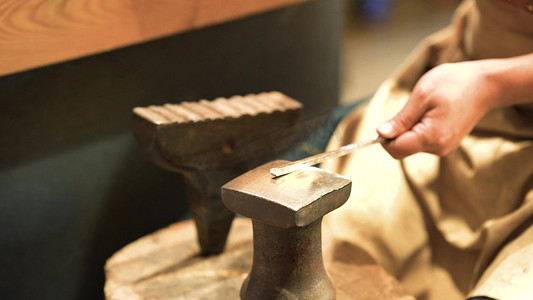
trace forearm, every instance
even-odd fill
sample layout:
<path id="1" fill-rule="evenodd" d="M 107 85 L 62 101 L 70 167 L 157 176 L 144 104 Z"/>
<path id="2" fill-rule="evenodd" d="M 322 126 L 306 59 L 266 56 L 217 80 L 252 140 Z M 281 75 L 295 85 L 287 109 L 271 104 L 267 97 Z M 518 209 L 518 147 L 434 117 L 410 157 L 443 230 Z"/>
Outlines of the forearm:
<path id="1" fill-rule="evenodd" d="M 489 105 L 491 108 L 514 105 L 533 103 L 533 53 L 511 58 L 499 59 L 495 59 L 484 61 L 479 61 L 479 63 L 487 63 L 483 68 L 489 85 L 493 85 L 493 90 L 496 97 L 491 97 Z"/>
<path id="2" fill-rule="evenodd" d="M 434 68 L 422 76 L 415 86 L 407 102 L 400 112 L 390 120 L 377 127 L 378 135 L 393 140 L 382 145 L 394 158 L 401 158 L 419 152 L 426 152 L 444 156 L 457 149 L 463 137 L 469 133 L 488 111 L 494 108 L 522 104 L 533 103 L 533 54 L 503 59 L 492 59 L 443 64 Z"/>

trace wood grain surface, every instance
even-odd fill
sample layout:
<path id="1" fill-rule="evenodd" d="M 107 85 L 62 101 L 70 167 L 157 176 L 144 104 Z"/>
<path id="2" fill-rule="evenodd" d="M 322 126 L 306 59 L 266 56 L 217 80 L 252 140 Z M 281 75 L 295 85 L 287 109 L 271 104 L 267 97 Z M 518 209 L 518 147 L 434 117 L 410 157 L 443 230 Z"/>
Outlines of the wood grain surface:
<path id="1" fill-rule="evenodd" d="M 304 0 L 133 0 L 0 0 L 0 76 L 36 67 L 106 51 L 133 44 L 230 20 L 290 4 L 306 1 Z"/>
<path id="2" fill-rule="evenodd" d="M 190 220 L 176 223 L 134 241 L 114 254 L 106 263 L 105 268 L 106 278 L 105 289 L 105 299 L 110 300 L 137 299 L 214 299 L 221 300 L 238 299 L 242 283 L 250 271 L 253 262 L 252 225 L 250 219 L 234 218 L 225 251 L 219 255 L 200 257 L 196 239 L 195 224 Z M 409 295 L 401 284 L 374 261 L 370 255 L 357 246 L 323 237 L 324 265 L 334 284 L 338 300 L 416 300 L 413 296 Z"/>

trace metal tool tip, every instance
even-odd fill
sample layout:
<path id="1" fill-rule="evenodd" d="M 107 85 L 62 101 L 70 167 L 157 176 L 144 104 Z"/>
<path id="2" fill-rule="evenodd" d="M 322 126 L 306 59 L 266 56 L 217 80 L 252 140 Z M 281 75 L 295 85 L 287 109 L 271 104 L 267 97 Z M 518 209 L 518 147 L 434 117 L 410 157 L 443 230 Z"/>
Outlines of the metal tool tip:
<path id="1" fill-rule="evenodd" d="M 270 171 L 269 171 L 273 178 L 274 178 L 284 175 L 281 169 L 279 168 L 271 168 Z"/>

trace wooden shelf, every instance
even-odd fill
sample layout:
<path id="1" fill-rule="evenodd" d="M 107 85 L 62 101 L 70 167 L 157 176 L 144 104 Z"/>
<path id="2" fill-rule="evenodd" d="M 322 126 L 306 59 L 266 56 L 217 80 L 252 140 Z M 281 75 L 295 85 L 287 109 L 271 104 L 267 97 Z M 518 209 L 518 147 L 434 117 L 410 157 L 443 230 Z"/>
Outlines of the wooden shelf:
<path id="1" fill-rule="evenodd" d="M 0 76 L 58 62 L 81 57 L 198 28 L 226 21 L 307 0 L 197 0 L 115 0 L 111 1 L 103 0 L 0 0 Z"/>

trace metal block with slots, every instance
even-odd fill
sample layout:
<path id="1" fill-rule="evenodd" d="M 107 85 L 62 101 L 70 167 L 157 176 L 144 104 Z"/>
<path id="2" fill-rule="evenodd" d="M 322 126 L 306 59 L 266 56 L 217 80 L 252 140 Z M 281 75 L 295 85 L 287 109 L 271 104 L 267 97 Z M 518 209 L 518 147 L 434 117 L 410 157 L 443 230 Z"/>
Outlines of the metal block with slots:
<path id="1" fill-rule="evenodd" d="M 188 198 L 189 207 L 196 224 L 202 255 L 218 254 L 223 250 L 226 239 L 234 214 L 222 205 L 220 197 L 220 187 L 226 182 L 288 149 L 297 131 L 297 125 L 301 117 L 302 104 L 278 92 L 270 92 L 255 95 L 239 96 L 228 98 L 218 98 L 212 101 L 203 100 L 196 102 L 183 102 L 179 104 L 167 104 L 160 106 L 139 107 L 133 108 L 133 122 L 134 132 L 140 147 L 159 166 L 183 174 L 189 187 Z"/>

